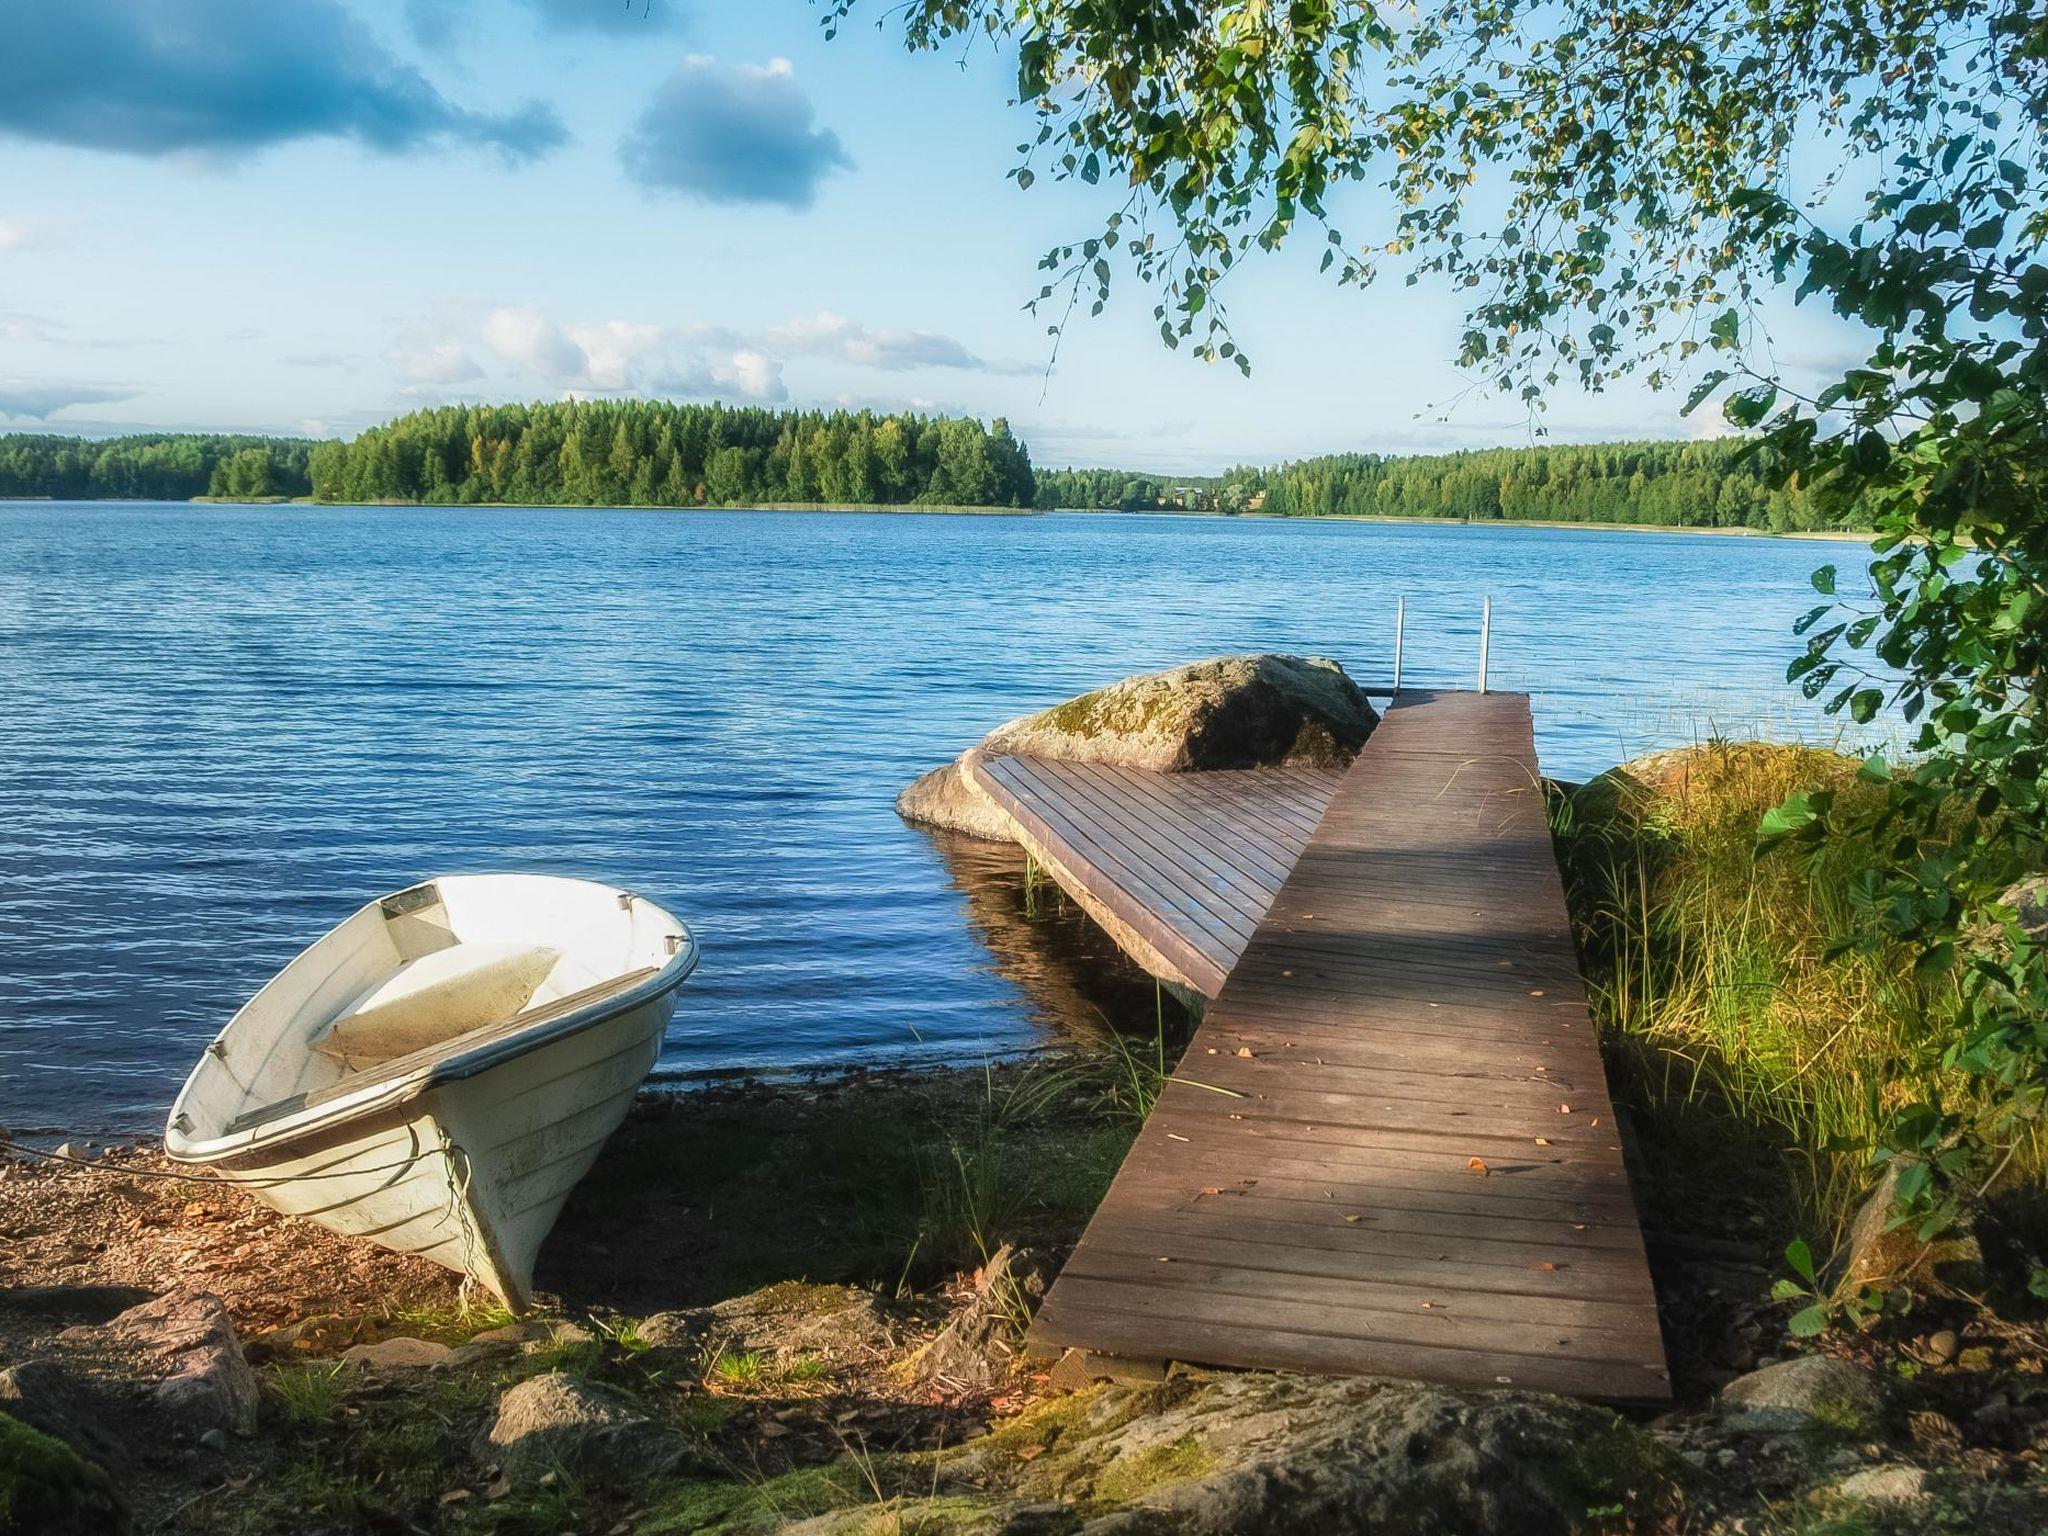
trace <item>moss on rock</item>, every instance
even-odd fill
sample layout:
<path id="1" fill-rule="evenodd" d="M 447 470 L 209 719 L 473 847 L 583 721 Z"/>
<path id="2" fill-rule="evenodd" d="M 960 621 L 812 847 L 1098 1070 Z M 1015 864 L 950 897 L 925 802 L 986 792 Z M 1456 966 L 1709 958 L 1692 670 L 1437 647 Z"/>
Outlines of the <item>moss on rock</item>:
<path id="1" fill-rule="evenodd" d="M 1269 653 L 1206 659 L 1158 673 L 1134 676 L 1000 726 L 975 749 L 988 754 L 1021 754 L 1166 772 L 1277 767 L 1341 768 L 1349 764 L 1379 719 L 1365 695 L 1334 660 Z M 898 797 L 897 809 L 907 820 L 992 841 L 1009 840 L 1008 822 L 974 788 L 962 770 L 964 759 L 924 774 Z"/>
<path id="2" fill-rule="evenodd" d="M 98 1536 L 127 1529 L 127 1520 L 103 1472 L 64 1442 L 31 1427 L 8 1414 L 0 1413 L 0 1536 Z"/>

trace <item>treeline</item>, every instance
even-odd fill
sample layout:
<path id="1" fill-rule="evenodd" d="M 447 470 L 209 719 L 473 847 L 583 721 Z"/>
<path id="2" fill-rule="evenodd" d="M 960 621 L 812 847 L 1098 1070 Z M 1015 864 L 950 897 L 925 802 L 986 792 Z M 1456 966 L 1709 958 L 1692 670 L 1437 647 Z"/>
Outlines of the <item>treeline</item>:
<path id="1" fill-rule="evenodd" d="M 1424 456 L 1336 455 L 1263 468 L 1242 466 L 1220 476 L 1173 480 L 1100 470 L 1039 471 L 1037 481 L 1039 507 L 1147 509 L 1165 508 L 1307 517 L 1339 515 L 1611 523 L 1801 531 L 1838 526 L 1819 513 L 1801 487 L 1773 488 L 1767 460 L 1743 453 L 1739 441 L 1724 439 L 1699 442 L 1651 442 L 1506 448 Z"/>
<path id="2" fill-rule="evenodd" d="M 907 503 L 1029 507 L 1035 486 L 1027 451 L 1000 418 L 989 427 L 974 419 L 846 412 L 787 411 L 647 401 L 598 401 L 506 406 L 456 406 L 418 411 L 343 442 L 315 446 L 310 461 L 312 493 L 318 500 L 679 506 L 825 502 L 861 505 Z"/>
<path id="3" fill-rule="evenodd" d="M 237 435 L 181 434 L 139 435 L 93 440 L 46 434 L 0 435 L 0 497 L 181 500 L 209 494 L 253 497 L 309 495 L 308 459 L 315 445 L 310 441 Z"/>
<path id="4" fill-rule="evenodd" d="M 1165 508 L 1212 510 L 1217 477 L 1163 476 L 1110 469 L 1069 468 L 1057 470 L 1038 469 L 1036 476 L 1036 505 L 1043 510 L 1154 510 Z"/>

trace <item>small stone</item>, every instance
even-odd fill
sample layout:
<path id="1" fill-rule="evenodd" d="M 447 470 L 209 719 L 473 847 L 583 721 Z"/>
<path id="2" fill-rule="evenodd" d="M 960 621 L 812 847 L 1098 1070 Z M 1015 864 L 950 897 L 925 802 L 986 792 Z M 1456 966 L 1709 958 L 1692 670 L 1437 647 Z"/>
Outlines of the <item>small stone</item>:
<path id="1" fill-rule="evenodd" d="M 1845 1479 L 1837 1490 L 1842 1497 L 1876 1503 L 1903 1504 L 1917 1502 L 1926 1496 L 1925 1486 L 1926 1474 L 1921 1468 L 1905 1464 L 1890 1464 L 1862 1470 Z"/>
<path id="2" fill-rule="evenodd" d="M 1923 1344 L 1924 1353 L 1938 1364 L 1947 1364 L 1955 1359 L 1960 1349 L 1958 1336 L 1954 1330 L 1942 1329 L 1927 1337 Z"/>
<path id="3" fill-rule="evenodd" d="M 229 1441 L 225 1433 L 217 1427 L 206 1430 L 199 1438 L 199 1443 L 203 1448 L 216 1453 L 223 1453 L 228 1449 Z"/>
<path id="4" fill-rule="evenodd" d="M 343 1361 L 372 1371 L 388 1373 L 428 1369 L 442 1369 L 454 1363 L 457 1352 L 448 1345 L 404 1336 L 398 1336 L 374 1343 L 356 1345 L 344 1351 L 341 1357 Z"/>

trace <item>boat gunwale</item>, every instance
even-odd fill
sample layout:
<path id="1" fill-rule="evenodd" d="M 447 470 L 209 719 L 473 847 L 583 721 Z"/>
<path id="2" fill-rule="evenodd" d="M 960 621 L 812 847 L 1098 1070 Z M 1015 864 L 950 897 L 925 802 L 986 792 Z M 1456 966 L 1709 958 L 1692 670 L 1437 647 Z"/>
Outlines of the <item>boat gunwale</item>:
<path id="1" fill-rule="evenodd" d="M 245 1129 L 194 1142 L 175 1128 L 190 1081 L 178 1096 L 164 1140 L 166 1154 L 175 1162 L 188 1165 L 215 1165 L 243 1159 L 284 1143 L 319 1135 L 404 1104 L 441 1085 L 467 1080 L 525 1055 L 615 1019 L 675 991 L 697 966 L 701 949 L 690 927 L 661 907 L 679 929 L 682 943 L 675 955 L 641 985 L 616 996 L 595 1000 L 584 1008 L 530 1030 L 514 1033 L 425 1065 L 404 1076 Z"/>

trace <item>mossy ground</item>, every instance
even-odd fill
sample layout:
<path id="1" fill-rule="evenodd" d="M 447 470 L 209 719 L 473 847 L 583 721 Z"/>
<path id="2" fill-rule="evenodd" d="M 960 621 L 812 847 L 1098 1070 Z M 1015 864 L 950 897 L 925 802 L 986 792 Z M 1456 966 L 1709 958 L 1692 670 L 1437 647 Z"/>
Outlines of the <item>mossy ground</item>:
<path id="1" fill-rule="evenodd" d="M 0 1413 L 0 1536 L 43 1536 L 55 1532 L 90 1533 L 110 1510 L 108 1481 L 104 1473 L 59 1440 L 40 1432 L 6 1413 Z"/>

